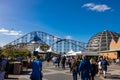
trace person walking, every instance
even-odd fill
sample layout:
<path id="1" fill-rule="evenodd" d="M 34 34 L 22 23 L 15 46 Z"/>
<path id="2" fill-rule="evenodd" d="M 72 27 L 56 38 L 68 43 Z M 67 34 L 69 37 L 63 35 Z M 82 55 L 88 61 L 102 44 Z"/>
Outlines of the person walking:
<path id="1" fill-rule="evenodd" d="M 101 64 L 103 72 L 104 78 L 106 78 L 106 75 L 108 62 L 106 59 L 106 57 L 104 57 L 101 62 Z"/>
<path id="2" fill-rule="evenodd" d="M 8 64 L 7 66 L 8 62 L 4 57 L 4 55 L 0 55 L 0 80 L 4 80 L 4 76 L 5 78 L 7 74 L 8 75 L 7 73 L 8 69 Z"/>
<path id="3" fill-rule="evenodd" d="M 32 65 L 32 69 L 31 80 L 42 80 L 42 75 L 43 77 L 41 70 L 42 72 L 42 62 L 40 60 L 40 56 L 38 54 L 37 59 L 33 60 Z"/>
<path id="4" fill-rule="evenodd" d="M 77 80 L 77 76 L 78 70 L 77 61 L 74 59 L 72 62 L 71 69 L 70 67 L 70 72 L 72 72 L 73 80 Z"/>
<path id="5" fill-rule="evenodd" d="M 49 66 L 49 63 L 51 59 L 49 56 L 46 61 L 47 61 L 47 66 Z"/>
<path id="6" fill-rule="evenodd" d="M 61 56 L 58 56 L 57 60 L 58 58 L 58 67 L 60 67 Z"/>
<path id="7" fill-rule="evenodd" d="M 94 60 L 94 59 L 91 58 L 90 60 L 91 68 L 91 79 L 89 80 L 94 80 L 94 78 L 98 71 L 98 68 Z"/>
<path id="8" fill-rule="evenodd" d="M 103 73 L 102 69 L 101 60 L 100 58 L 98 61 L 98 75 L 100 76 L 101 73 Z"/>
<path id="9" fill-rule="evenodd" d="M 80 63 L 78 69 L 78 73 L 80 74 L 81 72 L 81 80 L 90 80 L 91 70 L 91 65 L 89 60 L 86 56 L 82 56 L 82 60 L 83 59 Z"/>
<path id="10" fill-rule="evenodd" d="M 67 57 L 63 56 L 61 61 L 62 67 L 62 69 L 65 69 L 65 66 L 66 58 Z"/>

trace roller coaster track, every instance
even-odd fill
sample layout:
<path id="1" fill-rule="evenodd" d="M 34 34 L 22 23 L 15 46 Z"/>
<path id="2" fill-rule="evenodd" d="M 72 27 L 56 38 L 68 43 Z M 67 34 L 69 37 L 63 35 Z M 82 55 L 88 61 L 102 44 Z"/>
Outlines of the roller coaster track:
<path id="1" fill-rule="evenodd" d="M 52 35 L 41 31 L 35 31 L 31 32 L 27 34 L 26 34 L 23 36 L 13 41 L 6 45 L 10 45 L 18 47 L 18 46 L 21 47 L 25 46 L 32 43 L 32 42 L 36 42 L 40 44 L 46 44 L 50 46 L 53 50 L 58 52 L 59 53 L 65 53 L 71 50 L 72 48 L 73 51 L 77 51 L 84 50 L 86 47 L 86 43 L 75 40 L 70 39 L 66 39 L 55 36 Z"/>

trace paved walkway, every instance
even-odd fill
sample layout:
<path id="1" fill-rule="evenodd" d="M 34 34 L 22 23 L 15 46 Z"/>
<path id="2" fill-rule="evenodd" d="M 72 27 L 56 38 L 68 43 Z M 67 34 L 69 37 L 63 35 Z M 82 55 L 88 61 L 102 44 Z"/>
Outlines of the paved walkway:
<path id="1" fill-rule="evenodd" d="M 104 80 L 120 80 L 120 65 L 113 64 L 109 66 L 108 67 L 107 78 Z"/>
<path id="2" fill-rule="evenodd" d="M 72 80 L 72 74 L 70 73 L 68 68 L 67 68 L 64 70 L 63 70 L 60 68 L 55 68 L 55 66 L 53 66 L 51 62 L 49 65 L 49 67 L 46 63 L 45 61 L 43 64 L 43 73 L 44 77 L 43 75 L 43 80 Z M 102 75 L 100 76 L 96 76 L 95 79 L 96 80 L 120 80 L 120 74 L 119 76 L 120 72 L 120 66 L 113 64 L 114 65 L 110 65 L 108 68 L 107 76 L 106 79 L 104 79 Z M 31 69 L 25 70 L 25 68 L 22 74 L 23 75 L 9 75 L 9 79 L 4 79 L 7 80 L 31 80 L 29 78 L 31 73 Z M 81 80 L 79 78 L 81 77 L 78 76 L 78 80 Z"/>

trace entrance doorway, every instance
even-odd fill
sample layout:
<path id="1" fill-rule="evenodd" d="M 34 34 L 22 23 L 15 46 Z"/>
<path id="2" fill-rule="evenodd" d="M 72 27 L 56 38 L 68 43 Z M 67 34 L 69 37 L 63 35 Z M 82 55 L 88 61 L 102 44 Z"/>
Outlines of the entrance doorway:
<path id="1" fill-rule="evenodd" d="M 118 58 L 120 58 L 120 51 L 117 51 L 118 55 Z"/>

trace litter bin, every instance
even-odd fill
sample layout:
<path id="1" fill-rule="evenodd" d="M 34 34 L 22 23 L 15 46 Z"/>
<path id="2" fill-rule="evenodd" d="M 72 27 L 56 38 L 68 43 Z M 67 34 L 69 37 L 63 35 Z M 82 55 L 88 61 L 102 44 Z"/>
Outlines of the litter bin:
<path id="1" fill-rule="evenodd" d="M 20 74 L 22 70 L 22 67 L 21 62 L 14 62 L 14 72 L 13 70 L 14 74 Z"/>

